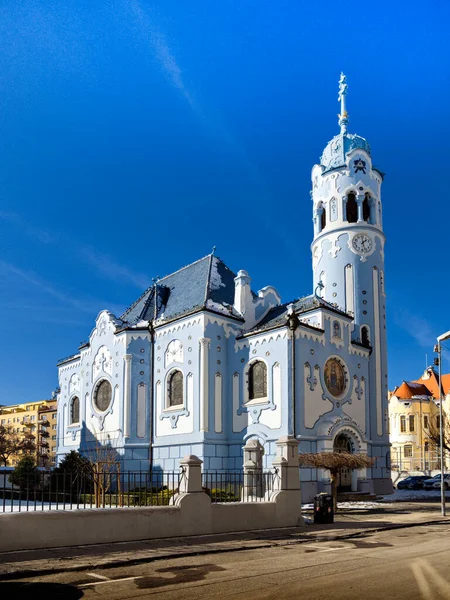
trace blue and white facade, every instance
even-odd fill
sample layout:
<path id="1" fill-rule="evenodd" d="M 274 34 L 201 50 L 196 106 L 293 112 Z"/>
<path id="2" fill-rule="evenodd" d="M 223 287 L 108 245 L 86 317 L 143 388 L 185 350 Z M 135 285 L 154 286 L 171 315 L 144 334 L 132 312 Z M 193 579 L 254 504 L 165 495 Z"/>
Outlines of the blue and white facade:
<path id="1" fill-rule="evenodd" d="M 263 444 L 265 468 L 270 466 L 275 454 L 275 443 L 281 436 L 294 435 L 299 441 L 300 453 L 339 449 L 366 453 L 378 459 L 374 468 L 342 475 L 342 488 L 387 493 L 392 489 L 388 466 L 387 375 L 384 273 L 384 236 L 382 228 L 381 197 L 382 173 L 373 166 L 369 145 L 365 139 L 348 133 L 345 100 L 347 85 L 342 75 L 340 85 L 340 133 L 326 146 L 320 161 L 312 170 L 312 192 L 314 231 L 312 253 L 314 294 L 286 305 L 271 285 L 255 292 L 247 271 L 233 272 L 213 253 L 154 283 L 119 319 L 106 310 L 100 313 L 87 343 L 73 356 L 59 363 L 58 434 L 58 459 L 73 448 L 85 452 L 98 445 L 114 449 L 123 470 L 177 469 L 179 458 L 192 453 L 204 460 L 204 470 L 242 470 L 242 447 L 251 437 Z M 307 499 L 327 485 L 326 473 L 310 469 L 301 469 L 303 497 Z"/>

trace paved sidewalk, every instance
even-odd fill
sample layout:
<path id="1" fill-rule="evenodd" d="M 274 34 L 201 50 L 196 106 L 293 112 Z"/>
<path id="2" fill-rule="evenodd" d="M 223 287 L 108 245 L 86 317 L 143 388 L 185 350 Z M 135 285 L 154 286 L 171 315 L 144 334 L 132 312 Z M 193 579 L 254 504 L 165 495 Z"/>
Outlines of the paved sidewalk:
<path id="1" fill-rule="evenodd" d="M 0 553 L 0 580 L 39 576 L 44 574 L 128 565 L 184 556 L 236 551 L 312 542 L 341 539 L 367 535 L 380 530 L 448 522 L 450 525 L 450 517 L 441 517 L 440 508 L 437 504 L 397 503 L 373 510 L 355 510 L 337 513 L 334 524 L 324 525 L 316 525 L 311 523 L 302 527 L 252 531 L 203 536 L 197 536 L 92 545 L 67 548 L 58 548 Z M 312 512 L 304 514 L 308 520 L 312 520 Z"/>

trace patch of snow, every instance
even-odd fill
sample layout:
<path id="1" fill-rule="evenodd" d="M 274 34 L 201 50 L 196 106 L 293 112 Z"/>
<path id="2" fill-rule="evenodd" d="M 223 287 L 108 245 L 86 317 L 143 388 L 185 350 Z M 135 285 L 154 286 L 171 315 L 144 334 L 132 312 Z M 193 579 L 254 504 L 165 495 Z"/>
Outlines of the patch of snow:
<path id="1" fill-rule="evenodd" d="M 206 307 L 229 316 L 230 315 L 230 311 L 223 305 L 219 303 L 215 302 L 210 299 L 208 299 L 206 303 Z"/>
<path id="2" fill-rule="evenodd" d="M 440 489 L 434 490 L 399 490 L 395 489 L 393 494 L 385 495 L 382 500 L 384 502 L 398 502 L 414 500 L 436 500 L 440 498 Z M 450 492 L 446 492 L 446 498 L 450 501 Z"/>
<path id="3" fill-rule="evenodd" d="M 338 502 L 337 505 L 338 509 L 365 510 L 380 508 L 384 508 L 389 505 L 385 502 L 371 501 L 356 501 L 352 502 Z M 302 504 L 302 509 L 307 510 L 313 510 L 314 507 L 312 503 Z"/>
<path id="4" fill-rule="evenodd" d="M 212 291 L 220 289 L 221 287 L 225 287 L 225 284 L 223 283 L 217 267 L 219 262 L 217 258 L 213 257 L 212 261 L 210 279 L 210 288 Z"/>

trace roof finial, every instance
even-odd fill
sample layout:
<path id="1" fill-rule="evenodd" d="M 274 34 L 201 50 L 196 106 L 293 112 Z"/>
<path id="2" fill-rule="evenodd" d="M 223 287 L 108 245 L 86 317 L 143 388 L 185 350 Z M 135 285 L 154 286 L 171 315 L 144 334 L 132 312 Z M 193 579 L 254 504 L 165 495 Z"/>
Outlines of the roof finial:
<path id="1" fill-rule="evenodd" d="M 216 246 L 214 245 L 212 248 L 212 252 L 210 253 L 214 256 L 216 250 Z"/>
<path id="2" fill-rule="evenodd" d="M 348 85 L 346 81 L 346 77 L 342 71 L 341 73 L 339 83 L 339 92 L 338 99 L 341 104 L 341 111 L 339 115 L 338 114 L 339 119 L 338 121 L 341 128 L 341 133 L 347 133 L 348 118 L 348 114 L 346 110 L 346 96 L 348 92 Z"/>

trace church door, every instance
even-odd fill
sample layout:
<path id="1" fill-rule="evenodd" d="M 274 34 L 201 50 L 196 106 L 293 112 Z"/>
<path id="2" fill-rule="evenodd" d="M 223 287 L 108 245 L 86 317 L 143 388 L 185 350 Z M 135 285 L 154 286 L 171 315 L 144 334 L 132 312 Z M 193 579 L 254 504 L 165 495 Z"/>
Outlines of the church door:
<path id="1" fill-rule="evenodd" d="M 351 487 L 352 481 L 351 473 L 352 473 L 351 469 L 343 468 L 340 472 L 338 480 L 338 492 L 351 491 Z M 344 434 L 339 434 L 334 441 L 334 452 L 343 452 L 352 453 L 352 445 L 350 439 Z"/>

